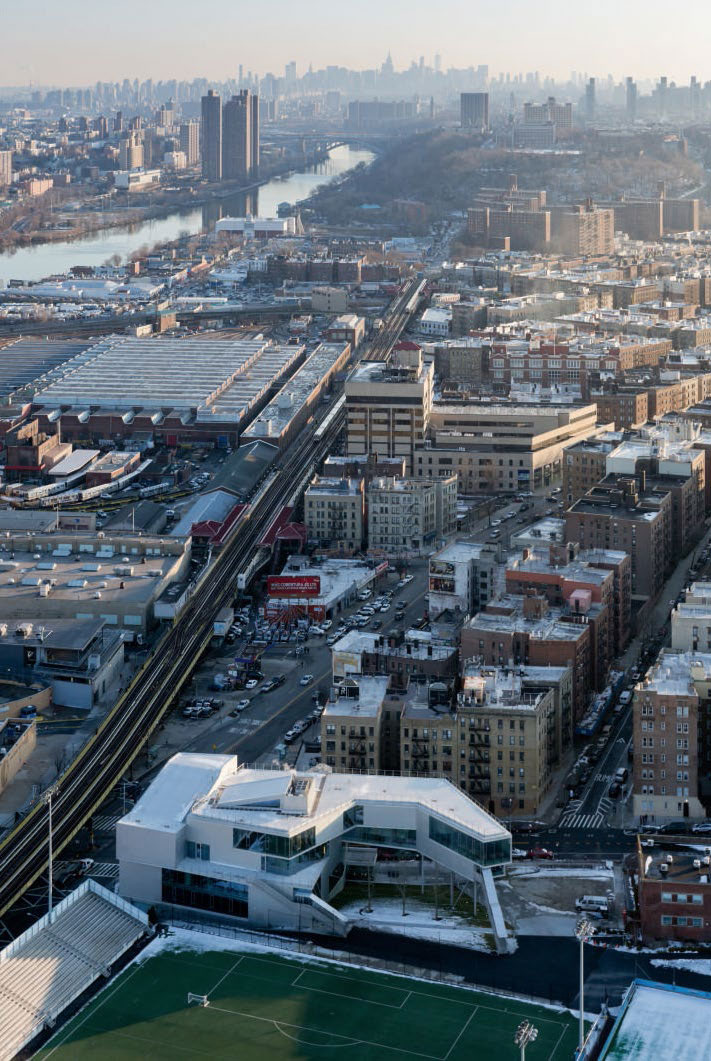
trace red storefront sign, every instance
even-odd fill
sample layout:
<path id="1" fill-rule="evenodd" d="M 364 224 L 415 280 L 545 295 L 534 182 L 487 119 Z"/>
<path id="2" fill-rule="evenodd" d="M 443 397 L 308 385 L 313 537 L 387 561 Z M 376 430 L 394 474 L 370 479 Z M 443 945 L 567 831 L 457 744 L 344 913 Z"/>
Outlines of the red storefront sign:
<path id="1" fill-rule="evenodd" d="M 320 576 L 288 576 L 283 575 L 279 576 L 269 576 L 267 580 L 267 588 L 269 595 L 277 597 L 311 597 L 320 595 Z"/>

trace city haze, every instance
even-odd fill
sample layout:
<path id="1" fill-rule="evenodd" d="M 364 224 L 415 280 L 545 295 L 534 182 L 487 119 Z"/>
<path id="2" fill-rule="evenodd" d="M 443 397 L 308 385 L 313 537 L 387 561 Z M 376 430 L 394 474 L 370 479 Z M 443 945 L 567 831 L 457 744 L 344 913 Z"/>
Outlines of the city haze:
<path id="1" fill-rule="evenodd" d="M 297 6 L 284 0 L 267 0 L 262 5 L 216 0 L 205 10 L 183 0 L 153 0 L 148 4 L 128 0 L 119 8 L 104 1 L 67 0 L 61 5 L 44 1 L 29 8 L 16 7 L 3 16 L 4 59 L 2 77 L 3 85 L 75 85 L 128 77 L 161 79 L 203 77 L 219 79 L 233 77 L 239 64 L 261 75 L 269 71 L 279 74 L 286 63 L 295 59 L 299 73 L 331 65 L 362 69 L 379 67 L 390 50 L 397 70 L 422 57 L 430 67 L 439 53 L 443 69 L 488 64 L 492 73 L 537 70 L 556 78 L 567 78 L 572 70 L 614 76 L 687 78 L 691 70 L 703 81 L 709 76 L 705 28 L 711 25 L 708 5 L 700 0 L 690 0 L 685 9 L 686 22 L 700 31 L 686 36 L 670 53 L 667 36 L 659 30 L 669 19 L 669 8 L 659 0 L 630 0 L 623 4 L 602 0 L 596 5 L 549 0 L 530 18 L 531 6 L 520 0 L 504 0 L 499 5 L 443 0 L 434 13 L 430 4 L 393 0 L 385 5 L 366 0 L 344 21 L 344 7 L 321 0 L 310 0 Z"/>

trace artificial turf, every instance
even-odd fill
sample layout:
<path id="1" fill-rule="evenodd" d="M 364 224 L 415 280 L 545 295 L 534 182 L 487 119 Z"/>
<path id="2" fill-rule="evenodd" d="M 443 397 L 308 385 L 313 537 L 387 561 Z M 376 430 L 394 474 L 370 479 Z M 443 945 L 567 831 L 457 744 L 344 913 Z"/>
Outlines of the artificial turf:
<path id="1" fill-rule="evenodd" d="M 59 1032 L 36 1056 L 58 1060 L 127 1061 L 141 1056 L 153 1059 L 184 1057 L 259 1059 L 324 1059 L 345 1055 L 361 1061 L 416 1058 L 438 1061 L 519 1058 L 513 1037 L 520 1022 L 527 1019 L 538 1028 L 538 1037 L 526 1050 L 527 1061 L 562 1061 L 571 1056 L 577 1040 L 575 1019 L 566 1013 L 499 996 L 337 964 L 290 959 L 271 953 L 167 949 L 130 966 Z M 187 1004 L 188 993 L 208 996 L 208 1006 Z"/>

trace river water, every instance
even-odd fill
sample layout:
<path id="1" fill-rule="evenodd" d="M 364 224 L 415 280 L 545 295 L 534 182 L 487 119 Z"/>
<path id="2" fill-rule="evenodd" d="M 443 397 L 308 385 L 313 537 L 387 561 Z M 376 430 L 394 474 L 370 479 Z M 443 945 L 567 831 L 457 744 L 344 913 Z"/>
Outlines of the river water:
<path id="1" fill-rule="evenodd" d="M 79 240 L 58 242 L 19 249 L 14 253 L 0 255 L 0 280 L 18 279 L 25 281 L 37 281 L 54 274 L 63 274 L 75 265 L 94 266 L 101 265 L 117 253 L 123 260 L 140 248 L 175 239 L 183 232 L 195 233 L 212 226 L 221 216 L 243 216 L 248 213 L 264 217 L 276 216 L 278 204 L 286 202 L 292 204 L 308 197 L 320 185 L 342 175 L 362 162 L 369 163 L 374 158 L 371 152 L 342 145 L 331 150 L 324 161 L 303 171 L 274 179 L 257 189 L 211 200 L 199 207 L 176 211 L 165 217 L 140 223 L 127 228 L 114 228 L 94 233 Z"/>

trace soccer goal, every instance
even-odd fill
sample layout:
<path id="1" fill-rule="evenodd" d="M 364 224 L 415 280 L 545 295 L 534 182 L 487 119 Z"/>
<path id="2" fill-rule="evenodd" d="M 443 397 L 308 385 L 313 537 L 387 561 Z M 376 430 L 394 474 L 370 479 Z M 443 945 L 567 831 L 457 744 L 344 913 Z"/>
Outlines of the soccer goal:
<path id="1" fill-rule="evenodd" d="M 196 1004 L 206 1008 L 209 1004 L 208 996 L 205 994 L 200 994 L 189 992 L 187 998 L 187 1005 Z"/>

